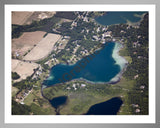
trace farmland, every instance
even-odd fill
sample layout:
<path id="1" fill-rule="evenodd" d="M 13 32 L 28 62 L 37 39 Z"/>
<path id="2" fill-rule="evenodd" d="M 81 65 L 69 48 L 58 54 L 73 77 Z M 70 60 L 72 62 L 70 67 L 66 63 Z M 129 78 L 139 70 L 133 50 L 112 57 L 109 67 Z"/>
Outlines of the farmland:
<path id="1" fill-rule="evenodd" d="M 22 12 L 12 12 L 12 24 L 23 25 L 24 25 L 26 21 L 33 13 L 34 12 L 27 12 L 29 11 L 25 12 L 26 11 Z"/>
<path id="2" fill-rule="evenodd" d="M 28 52 L 29 51 L 41 41 L 43 37 L 46 33 L 47 32 L 40 31 L 36 31 L 34 32 L 26 32 L 22 34 L 19 38 L 12 39 L 12 52 L 13 56 L 22 56 Z"/>
<path id="3" fill-rule="evenodd" d="M 61 36 L 57 34 L 49 34 L 44 38 L 30 51 L 23 59 L 23 60 L 36 61 L 43 59 L 46 57 L 47 57 L 48 53 L 49 55 L 50 53 L 53 49 L 54 44 L 61 38 Z"/>
<path id="4" fill-rule="evenodd" d="M 37 11 L 39 12 L 31 11 L 27 12 L 29 11 L 23 11 L 17 12 L 19 11 L 13 11 L 12 14 L 12 24 L 19 25 L 26 25 L 26 24 L 28 25 L 32 23 L 34 21 L 39 21 L 44 19 L 49 18 L 56 14 L 56 12 L 52 11 L 54 12 L 45 12 Z"/>
<path id="5" fill-rule="evenodd" d="M 38 64 L 34 63 L 30 63 L 21 61 L 20 60 L 12 59 L 12 70 L 13 72 L 17 72 L 20 76 L 20 78 L 15 81 L 21 81 L 19 80 L 25 79 L 29 76 L 30 76 L 34 73 L 34 69 L 38 68 Z"/>

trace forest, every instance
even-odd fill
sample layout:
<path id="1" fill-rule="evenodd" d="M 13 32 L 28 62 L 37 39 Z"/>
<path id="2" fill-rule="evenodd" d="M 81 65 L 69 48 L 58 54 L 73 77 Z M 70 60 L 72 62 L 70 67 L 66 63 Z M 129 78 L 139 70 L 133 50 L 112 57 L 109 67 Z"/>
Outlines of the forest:
<path id="1" fill-rule="evenodd" d="M 148 28 L 148 12 L 144 17 L 144 18 L 141 22 L 139 28 L 137 28 L 124 24 L 117 25 L 113 25 L 109 26 L 109 30 L 112 31 L 113 37 L 121 37 L 127 40 L 127 43 L 125 43 L 126 47 L 126 49 L 125 54 L 126 54 L 132 58 L 132 63 L 128 65 L 126 70 L 123 75 L 123 76 L 129 80 L 131 80 L 135 79 L 135 82 L 133 89 L 128 92 L 128 99 L 130 99 L 126 101 L 130 102 L 127 104 L 139 104 L 141 107 L 141 112 L 137 114 L 148 114 L 148 83 L 149 81 L 148 76 L 149 67 L 148 60 L 149 62 L 149 57 L 148 50 L 149 52 Z M 125 31 L 125 33 L 121 33 L 121 29 Z M 145 88 L 141 90 L 141 86 Z M 134 79 L 136 75 L 138 78 Z M 133 109 L 133 114 L 135 114 L 134 110 Z"/>
<path id="2" fill-rule="evenodd" d="M 53 16 L 60 18 L 64 18 L 72 20 L 73 20 L 78 16 L 73 12 L 55 12 L 57 13 Z"/>

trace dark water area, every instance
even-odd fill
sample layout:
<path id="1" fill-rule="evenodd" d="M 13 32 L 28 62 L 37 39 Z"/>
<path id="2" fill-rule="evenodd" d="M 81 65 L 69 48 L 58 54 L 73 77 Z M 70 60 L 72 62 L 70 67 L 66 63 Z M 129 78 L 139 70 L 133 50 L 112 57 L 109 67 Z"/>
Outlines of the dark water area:
<path id="1" fill-rule="evenodd" d="M 104 25 L 110 25 L 114 24 L 127 23 L 127 20 L 130 20 L 128 21 L 135 23 L 133 22 L 137 22 L 141 20 L 141 17 L 140 16 L 145 13 L 147 12 L 137 11 L 139 12 L 135 11 L 129 11 L 131 12 L 123 11 L 117 11 L 119 12 L 113 11 L 114 12 L 110 11 L 109 13 L 108 11 L 105 15 L 98 17 L 95 19 L 99 24 Z"/>
<path id="2" fill-rule="evenodd" d="M 113 98 L 109 100 L 108 101 L 93 105 L 85 115 L 117 115 L 117 111 L 118 112 L 120 108 L 123 103 L 123 102 L 120 98 L 116 97 L 114 98 Z"/>
<path id="3" fill-rule="evenodd" d="M 52 98 L 54 99 L 50 100 L 49 101 L 53 107 L 57 109 L 58 107 L 65 104 L 67 100 L 67 96 L 59 96 L 61 97 Z"/>
<path id="4" fill-rule="evenodd" d="M 66 82 L 75 79 L 82 78 L 89 81 L 94 82 L 108 82 L 114 77 L 121 71 L 120 67 L 116 62 L 112 56 L 113 50 L 115 46 L 115 43 L 113 42 L 108 42 L 107 45 L 103 46 L 105 47 L 99 51 L 98 54 L 89 55 L 89 56 L 82 59 L 75 64 L 73 65 L 68 65 L 60 64 L 56 65 L 52 68 L 50 72 L 50 76 L 43 82 L 44 85 L 49 86 L 59 83 Z"/>

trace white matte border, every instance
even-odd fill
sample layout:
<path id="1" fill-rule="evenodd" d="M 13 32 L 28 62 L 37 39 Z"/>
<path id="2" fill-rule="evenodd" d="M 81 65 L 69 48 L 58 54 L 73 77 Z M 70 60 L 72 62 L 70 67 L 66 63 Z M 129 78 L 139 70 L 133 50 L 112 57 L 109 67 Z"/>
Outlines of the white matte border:
<path id="1" fill-rule="evenodd" d="M 103 4 L 105 5 L 5 5 L 5 91 L 5 123 L 155 123 L 155 69 L 155 5 L 107 5 Z M 35 115 L 26 115 L 28 116 L 20 115 L 21 116 L 15 115 L 11 115 L 11 11 L 149 11 L 149 115 L 127 115 L 129 116 L 121 115 L 92 116 L 88 115 L 72 116 L 58 115 L 47 115 L 43 116 Z"/>

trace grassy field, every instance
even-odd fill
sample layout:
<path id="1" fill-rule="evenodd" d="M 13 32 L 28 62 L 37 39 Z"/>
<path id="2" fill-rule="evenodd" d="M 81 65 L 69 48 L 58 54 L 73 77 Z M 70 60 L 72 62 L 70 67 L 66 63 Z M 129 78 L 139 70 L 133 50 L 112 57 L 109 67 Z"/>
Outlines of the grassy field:
<path id="1" fill-rule="evenodd" d="M 29 106 L 30 106 L 32 110 L 34 115 L 53 115 L 57 114 L 55 112 L 55 110 L 51 105 L 48 100 L 44 99 L 41 95 L 41 94 L 40 90 L 35 90 L 29 94 L 24 100 L 24 103 Z"/>
<path id="2" fill-rule="evenodd" d="M 28 97 L 24 99 L 24 103 L 27 105 L 31 105 L 32 104 L 34 99 L 36 98 L 34 94 L 32 93 L 31 93 L 27 96 Z"/>
<path id="3" fill-rule="evenodd" d="M 65 105 L 60 106 L 59 111 L 60 109 L 60 114 L 65 115 L 76 115 L 85 114 L 92 105 L 106 101 L 114 97 L 121 97 L 125 105 L 122 106 L 120 112 L 119 110 L 119 114 L 125 114 L 122 112 L 126 109 L 130 110 L 129 109 L 130 106 L 126 104 L 124 99 L 128 98 L 127 97 L 127 92 L 132 88 L 134 81 L 127 81 L 126 79 L 122 78 L 120 82 L 116 84 L 112 85 L 101 85 L 91 84 L 83 82 L 70 82 L 66 84 L 55 86 L 49 87 L 44 89 L 43 92 L 44 96 L 50 100 L 56 97 L 62 96 L 66 96 L 68 97 L 67 102 Z M 81 83 L 86 84 L 86 86 L 85 87 L 81 87 Z M 72 84 L 76 84 L 76 91 Z M 126 114 L 129 114 L 130 111 L 126 111 L 125 115 Z"/>
<path id="4" fill-rule="evenodd" d="M 131 106 L 132 105 L 128 104 L 128 100 L 130 100 L 128 97 L 128 93 L 131 89 L 132 91 L 133 85 L 134 87 L 135 81 L 133 80 L 126 80 L 126 79 L 122 77 L 121 81 L 118 83 L 112 86 L 118 87 L 116 86 L 122 87 L 122 88 L 124 92 L 121 96 L 122 102 L 123 100 L 123 105 L 122 105 L 118 114 L 121 115 L 131 115 L 132 113 Z"/>
<path id="5" fill-rule="evenodd" d="M 132 58 L 130 57 L 128 52 L 126 48 L 126 46 L 119 51 L 119 55 L 124 57 L 128 62 L 130 64 L 132 62 Z M 126 45 L 125 43 L 124 45 Z"/>
<path id="6" fill-rule="evenodd" d="M 14 97 L 17 93 L 19 90 L 18 88 L 12 86 L 12 97 Z"/>

